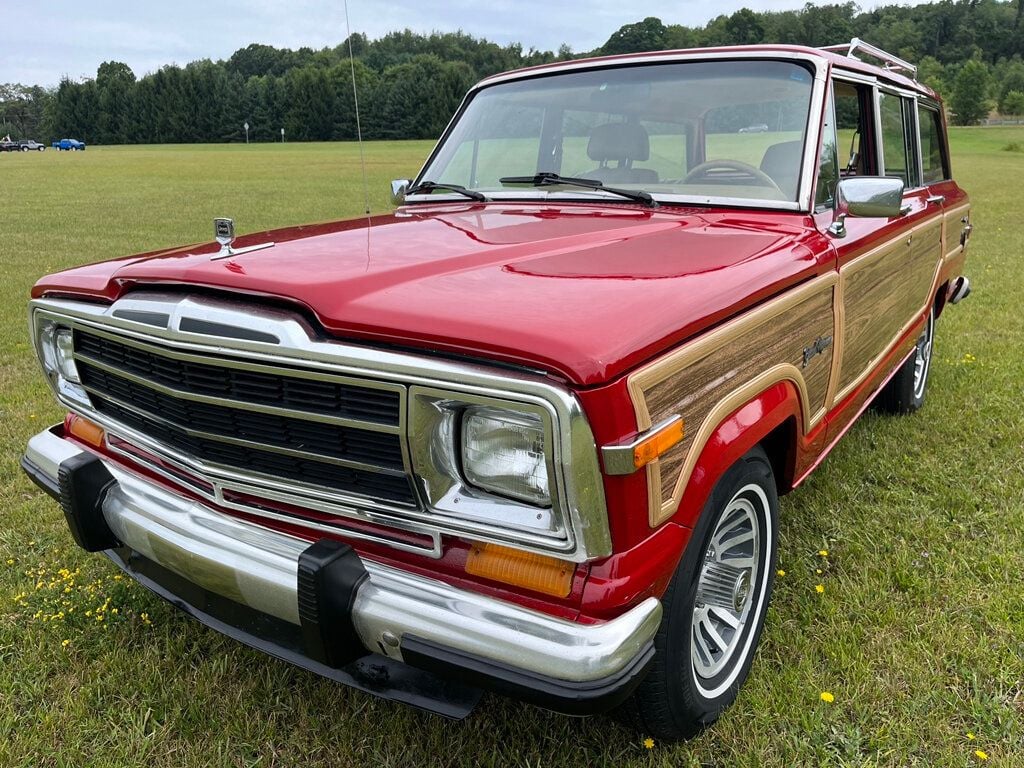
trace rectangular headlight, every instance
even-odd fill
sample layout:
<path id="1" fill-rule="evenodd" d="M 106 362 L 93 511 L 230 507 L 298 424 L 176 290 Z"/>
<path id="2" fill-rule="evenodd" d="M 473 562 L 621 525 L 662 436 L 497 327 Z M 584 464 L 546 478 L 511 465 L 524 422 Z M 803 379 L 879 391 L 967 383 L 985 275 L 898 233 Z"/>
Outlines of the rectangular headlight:
<path id="1" fill-rule="evenodd" d="M 539 415 L 492 407 L 471 407 L 464 412 L 462 420 L 461 449 L 462 468 L 469 483 L 480 489 L 543 507 L 551 506 L 550 483 L 547 466 L 544 426 Z"/>
<path id="2" fill-rule="evenodd" d="M 46 318 L 37 318 L 35 326 L 36 346 L 45 375 L 59 395 L 86 406 L 90 405 L 88 395 L 81 385 L 81 381 L 74 357 L 73 334 L 71 329 Z"/>
<path id="3" fill-rule="evenodd" d="M 547 404 L 416 386 L 411 389 L 410 426 L 410 458 L 419 490 L 433 520 L 442 520 L 479 540 L 493 535 L 505 541 L 552 550 L 567 549 L 573 545 L 561 479 L 557 473 L 561 448 L 555 416 Z"/>

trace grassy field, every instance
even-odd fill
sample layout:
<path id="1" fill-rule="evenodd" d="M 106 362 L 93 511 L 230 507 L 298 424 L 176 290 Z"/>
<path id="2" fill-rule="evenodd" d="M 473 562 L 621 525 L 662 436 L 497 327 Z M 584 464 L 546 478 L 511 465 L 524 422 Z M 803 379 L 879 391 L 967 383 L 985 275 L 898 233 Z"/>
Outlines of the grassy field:
<path id="1" fill-rule="evenodd" d="M 87 152 L 0 155 L 0 590 L 0 766 L 523 766 L 1024 765 L 1024 328 L 1020 307 L 1024 232 L 1019 225 L 1024 154 L 1002 150 L 1010 142 L 1024 143 L 1024 127 L 955 130 L 952 140 L 956 177 L 973 194 L 975 231 L 968 265 L 975 294 L 940 318 L 929 400 L 920 414 L 900 420 L 867 414 L 810 480 L 782 503 L 781 575 L 757 660 L 739 702 L 708 732 L 689 744 L 645 747 L 640 737 L 603 718 L 571 719 L 491 696 L 464 723 L 449 722 L 337 686 L 237 645 L 198 625 L 126 580 L 104 559 L 75 549 L 57 506 L 23 477 L 17 463 L 28 436 L 60 418 L 26 342 L 25 302 L 33 280 L 51 270 L 137 251 L 209 239 L 212 216 L 233 216 L 240 231 L 356 215 L 364 208 L 357 149 L 351 145 L 90 148 Z M 366 148 L 372 208 L 385 209 L 388 179 L 412 175 L 428 153 L 429 143 L 373 143 Z"/>

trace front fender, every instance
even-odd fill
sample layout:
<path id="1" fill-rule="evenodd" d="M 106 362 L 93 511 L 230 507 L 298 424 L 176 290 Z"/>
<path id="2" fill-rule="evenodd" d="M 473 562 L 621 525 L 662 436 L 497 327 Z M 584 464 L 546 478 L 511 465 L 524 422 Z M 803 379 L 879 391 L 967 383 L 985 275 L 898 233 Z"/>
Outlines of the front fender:
<path id="1" fill-rule="evenodd" d="M 718 478 L 734 463 L 788 420 L 793 419 L 796 427 L 793 434 L 802 434 L 802 415 L 800 397 L 795 385 L 790 380 L 782 380 L 769 387 L 737 409 L 719 423 L 704 445 L 683 492 L 680 504 L 671 520 L 676 523 L 693 529 Z M 790 476 L 797 446 L 786 445 L 785 462 L 775 466 L 782 466 Z M 786 480 L 776 477 L 781 486 Z"/>

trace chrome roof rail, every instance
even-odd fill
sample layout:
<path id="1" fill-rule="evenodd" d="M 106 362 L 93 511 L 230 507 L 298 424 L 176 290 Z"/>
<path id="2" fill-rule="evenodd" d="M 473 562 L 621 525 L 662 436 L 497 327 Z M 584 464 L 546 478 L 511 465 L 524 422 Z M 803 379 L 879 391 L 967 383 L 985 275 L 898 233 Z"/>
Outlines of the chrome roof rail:
<path id="1" fill-rule="evenodd" d="M 917 66 L 906 61 L 877 47 L 863 41 L 855 36 L 849 43 L 822 47 L 821 50 L 844 54 L 848 57 L 859 60 L 858 53 L 865 54 L 882 62 L 885 69 L 896 72 L 902 71 L 908 73 L 916 81 L 917 71 Z"/>

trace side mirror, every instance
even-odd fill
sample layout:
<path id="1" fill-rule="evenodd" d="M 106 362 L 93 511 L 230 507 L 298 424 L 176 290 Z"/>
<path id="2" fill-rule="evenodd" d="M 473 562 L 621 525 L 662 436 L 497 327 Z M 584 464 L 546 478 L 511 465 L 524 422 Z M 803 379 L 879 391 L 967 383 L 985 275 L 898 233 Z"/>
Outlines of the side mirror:
<path id="1" fill-rule="evenodd" d="M 404 201 L 406 191 L 411 183 L 411 179 L 397 179 L 391 181 L 391 200 L 394 205 L 401 205 Z"/>
<path id="2" fill-rule="evenodd" d="M 831 234 L 840 237 L 845 235 L 845 220 L 847 216 L 871 218 L 892 218 L 902 214 L 904 184 L 901 179 L 888 177 L 850 177 L 841 180 L 837 187 L 836 221 L 828 228 Z"/>

